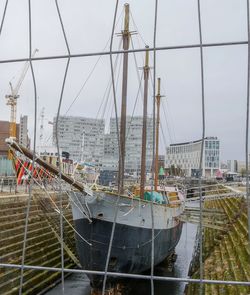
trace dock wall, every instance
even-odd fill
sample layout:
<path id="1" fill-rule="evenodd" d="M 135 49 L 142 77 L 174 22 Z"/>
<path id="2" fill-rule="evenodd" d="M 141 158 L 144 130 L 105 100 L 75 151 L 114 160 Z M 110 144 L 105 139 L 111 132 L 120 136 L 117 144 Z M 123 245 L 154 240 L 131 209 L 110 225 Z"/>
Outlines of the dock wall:
<path id="1" fill-rule="evenodd" d="M 205 201 L 205 208 L 216 209 L 225 212 L 227 219 L 224 230 L 219 230 L 208 228 L 204 228 L 203 243 L 203 260 L 204 264 L 203 271 L 203 278 L 211 280 L 240 281 L 250 282 L 250 249 L 248 239 L 248 230 L 247 226 L 248 222 L 247 215 L 247 208 L 246 199 L 237 197 L 225 198 L 219 198 L 217 199 Z M 242 295 L 250 294 L 250 287 L 246 286 L 235 285 L 203 284 L 203 294 L 208 295 L 218 295 L 222 294 L 229 295 L 233 294 Z M 199 294 L 199 284 L 189 284 L 186 295 Z M 199 267 L 192 273 L 192 278 L 200 279 L 200 272 Z"/>
<path id="2" fill-rule="evenodd" d="M 55 230 L 44 213 L 37 199 L 33 197 L 31 201 L 28 223 L 27 241 L 25 255 L 25 265 L 52 267 L 61 267 L 61 245 L 55 233 Z M 28 194 L 6 195 L 1 194 L 0 199 L 0 263 L 9 264 L 21 264 L 22 260 L 23 247 L 25 224 L 25 220 L 27 209 Z M 56 272 L 25 269 L 23 279 L 22 294 L 42 294 L 44 290 L 53 285 L 61 278 L 61 272 Z M 21 270 L 16 268 L 0 267 L 0 285 L 1 295 L 10 295 L 19 294 L 19 287 Z M 71 209 L 70 209 L 67 197 L 63 195 L 63 204 L 65 217 L 72 223 Z M 71 258 L 65 250 L 64 252 L 64 268 L 74 268 L 76 264 Z M 71 227 L 66 223 L 64 223 L 64 235 L 73 242 L 74 240 L 74 233 Z M 59 197 L 54 192 L 53 197 L 55 203 L 59 203 Z M 50 213 L 59 221 L 59 214 L 55 212 Z M 75 253 L 75 248 L 72 244 L 67 246 Z M 44 202 L 51 202 L 48 198 L 44 197 Z"/>

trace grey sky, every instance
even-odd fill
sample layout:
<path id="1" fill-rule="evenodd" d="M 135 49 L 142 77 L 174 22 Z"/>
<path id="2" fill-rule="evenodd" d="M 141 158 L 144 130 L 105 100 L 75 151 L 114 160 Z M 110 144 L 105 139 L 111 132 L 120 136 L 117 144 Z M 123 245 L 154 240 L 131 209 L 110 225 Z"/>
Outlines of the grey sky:
<path id="1" fill-rule="evenodd" d="M 204 49 L 205 83 L 206 117 L 206 136 L 219 136 L 222 146 L 222 159 L 244 159 L 244 149 L 246 101 L 247 46 L 236 46 Z M 162 77 L 162 93 L 166 95 L 163 101 L 167 116 L 168 128 L 162 111 L 162 124 L 166 143 L 195 140 L 201 137 L 201 94 L 199 49 L 186 49 L 182 50 L 161 51 L 157 53 L 156 75 Z M 72 1 L 60 0 L 59 3 L 70 47 L 72 53 L 98 52 L 103 50 L 110 37 L 112 25 L 115 1 L 88 1 L 76 0 Z M 201 0 L 202 16 L 203 38 L 204 43 L 213 42 L 238 41 L 247 39 L 246 0 Z M 158 28 L 157 33 L 157 46 L 165 46 L 198 43 L 197 0 L 159 0 Z M 32 46 L 39 49 L 37 56 L 47 56 L 65 54 L 66 49 L 54 1 L 50 0 L 32 1 Z M 28 56 L 28 1 L 20 0 L 10 0 L 0 42 L 0 59 L 22 58 Z M 56 113 L 66 63 L 65 59 L 34 62 L 39 102 L 38 115 L 45 106 L 45 118 L 51 120 Z M 95 70 L 69 114 L 95 117 L 110 78 L 109 56 L 102 57 Z M 144 47 L 141 37 L 149 46 L 153 46 L 154 0 L 120 1 L 118 16 L 121 15 L 123 3 L 128 2 L 134 19 L 140 34 L 133 37 L 134 47 Z M 62 107 L 62 115 L 76 96 L 96 61 L 98 57 L 71 59 Z M 9 91 L 8 81 L 16 82 L 23 66 L 20 62 L 11 64 L 1 64 L 0 79 L 0 120 L 8 120 L 10 112 L 5 103 L 5 96 Z M 28 114 L 31 132 L 34 109 L 33 85 L 29 71 L 20 90 L 17 111 L 17 118 L 22 114 Z M 129 96 L 129 110 L 131 113 L 138 88 L 138 79 L 132 53 L 130 57 Z M 136 54 L 138 66 L 143 66 L 143 53 Z M 135 113 L 141 114 L 141 102 L 140 98 Z M 2 14 L 5 1 L 0 0 L 0 17 Z M 50 132 L 50 127 L 45 119 L 46 137 Z M 121 31 L 122 17 L 117 25 L 116 32 Z M 114 49 L 119 46 L 119 38 L 115 36 Z M 117 90 L 117 96 L 120 101 L 120 81 Z M 103 117 L 107 119 L 111 112 L 111 108 Z M 160 148 L 163 152 L 164 142 L 162 138 Z M 131 19 L 131 31 L 136 29 Z M 150 86 L 150 101 L 152 101 L 152 86 Z M 112 104 L 110 95 L 107 111 Z M 151 53 L 151 65 L 154 60 Z"/>

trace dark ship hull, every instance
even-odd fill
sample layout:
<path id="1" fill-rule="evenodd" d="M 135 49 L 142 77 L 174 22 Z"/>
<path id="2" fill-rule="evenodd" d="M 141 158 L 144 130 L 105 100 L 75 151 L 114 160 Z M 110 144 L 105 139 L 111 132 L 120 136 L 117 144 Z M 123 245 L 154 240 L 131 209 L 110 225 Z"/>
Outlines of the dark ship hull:
<path id="1" fill-rule="evenodd" d="M 112 272 L 131 273 L 141 273 L 151 268 L 151 248 L 152 232 L 151 225 L 150 202 L 133 201 L 133 207 L 130 208 L 131 199 L 122 197 L 121 204 L 122 215 L 118 213 L 110 257 L 108 271 Z M 82 268 L 86 270 L 104 271 L 106 262 L 114 217 L 115 208 L 111 201 L 118 197 L 105 194 L 100 197 L 93 197 L 88 200 L 75 194 L 74 200 L 72 204 L 75 228 L 79 234 L 76 234 L 76 241 L 78 254 Z M 154 204 L 155 217 L 154 244 L 155 251 L 154 256 L 154 264 L 157 265 L 170 255 L 179 241 L 182 229 L 182 224 L 177 217 L 182 211 L 182 205 L 177 207 L 172 208 L 162 205 Z M 102 287 L 103 275 L 89 275 L 92 286 L 96 288 Z M 118 278 L 108 276 L 108 281 L 111 282 Z M 82 205 L 81 210 L 84 210 L 84 217 L 80 212 L 79 205 Z M 88 241 L 87 244 L 81 237 Z"/>
<path id="2" fill-rule="evenodd" d="M 149 269 L 151 265 L 151 244 L 152 230 L 118 224 L 116 224 L 113 245 L 111 250 L 110 261 L 108 271 L 112 272 L 135 273 L 140 273 Z M 75 227 L 77 231 L 89 241 L 92 243 L 92 247 L 80 239 L 77 234 L 76 237 L 77 248 L 81 265 L 84 269 L 100 271 L 104 271 L 107 257 L 109 242 L 113 223 L 99 220 L 93 220 L 92 224 L 90 225 L 87 219 L 80 219 L 75 221 Z M 179 241 L 182 229 L 182 224 L 180 221 L 174 228 L 154 231 L 155 237 L 154 248 L 155 246 L 155 254 L 154 259 L 155 265 L 157 265 L 170 255 Z M 97 288 L 102 286 L 103 276 L 93 275 L 88 275 L 93 286 Z M 112 281 L 116 278 L 108 278 Z"/>

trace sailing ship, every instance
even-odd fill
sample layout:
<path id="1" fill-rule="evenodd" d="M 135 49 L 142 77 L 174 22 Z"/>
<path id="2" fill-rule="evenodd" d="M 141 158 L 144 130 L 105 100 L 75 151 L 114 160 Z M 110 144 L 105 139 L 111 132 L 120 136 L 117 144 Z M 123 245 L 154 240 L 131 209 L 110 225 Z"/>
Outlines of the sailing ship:
<path id="1" fill-rule="evenodd" d="M 145 64 L 143 68 L 144 74 L 144 93 L 141 167 L 140 188 L 132 192 L 125 189 L 124 182 L 126 135 L 126 113 L 127 89 L 128 52 L 130 36 L 129 25 L 129 5 L 125 4 L 124 30 L 122 32 L 124 54 L 123 56 L 122 106 L 121 110 L 119 144 L 120 149 L 118 179 L 118 190 L 92 188 L 91 190 L 86 186 L 60 171 L 60 177 L 77 190 L 70 190 L 73 219 L 77 235 L 75 235 L 78 255 L 82 268 L 86 270 L 99 271 L 104 271 L 109 256 L 108 267 L 108 272 L 125 273 L 140 273 L 151 268 L 151 261 L 152 243 L 154 243 L 154 265 L 158 264 L 168 257 L 174 250 L 180 238 L 182 227 L 179 217 L 184 210 L 185 200 L 184 194 L 175 187 L 169 187 L 158 185 L 158 155 L 160 103 L 160 80 L 158 80 L 158 92 L 156 96 L 157 113 L 156 128 L 156 145 L 154 186 L 146 186 L 145 178 L 146 174 L 145 160 L 146 154 L 147 120 L 147 104 L 149 69 L 149 51 L 146 50 Z M 13 148 L 25 154 L 28 158 L 33 159 L 33 154 L 27 149 L 15 143 L 14 139 L 8 139 L 8 144 Z M 88 274 L 93 287 L 98 288 L 102 287 L 104 276 L 93 274 Z M 58 175 L 58 169 L 36 156 L 35 161 L 53 174 Z M 115 277 L 108 276 L 108 282 L 112 283 Z M 113 240 L 110 239 L 113 228 Z M 110 241 L 111 245 L 109 254 Z"/>
<path id="2" fill-rule="evenodd" d="M 125 168 L 126 126 L 127 81 L 128 61 L 128 52 L 130 35 L 129 28 L 129 5 L 125 4 L 124 30 L 122 32 L 124 54 L 123 63 L 122 101 L 119 138 L 120 150 L 118 180 L 118 191 L 114 192 L 106 190 L 97 190 L 85 195 L 80 192 L 71 192 L 73 218 L 76 230 L 80 235 L 76 235 L 76 241 L 79 258 L 83 269 L 98 271 L 104 271 L 107 259 L 113 224 L 115 225 L 108 267 L 109 272 L 140 273 L 151 268 L 152 224 L 154 228 L 154 264 L 157 265 L 173 252 L 179 240 L 182 229 L 182 224 L 178 218 L 184 210 L 185 202 L 184 194 L 176 188 L 158 185 L 158 155 L 160 103 L 160 79 L 158 79 L 158 93 L 156 97 L 157 110 L 156 131 L 155 179 L 154 188 L 146 186 L 145 180 L 146 172 L 145 168 L 147 119 L 147 102 L 149 67 L 149 51 L 146 52 L 144 71 L 144 90 L 143 119 L 140 188 L 133 193 L 125 190 L 123 177 Z M 89 275 L 92 285 L 96 288 L 101 287 L 103 282 L 103 276 L 91 274 Z M 111 282 L 116 278 L 108 276 L 108 281 Z M 81 234 L 89 243 L 82 240 L 80 236 Z"/>

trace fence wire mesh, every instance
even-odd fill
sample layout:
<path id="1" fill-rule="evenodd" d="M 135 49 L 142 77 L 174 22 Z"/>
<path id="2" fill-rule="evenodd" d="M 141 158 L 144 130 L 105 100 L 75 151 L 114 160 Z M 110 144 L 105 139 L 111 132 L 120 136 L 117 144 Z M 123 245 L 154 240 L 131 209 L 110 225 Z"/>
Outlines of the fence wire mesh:
<path id="1" fill-rule="evenodd" d="M 25 58 L 0 59 L 0 64 L 8 64 L 29 61 L 32 76 L 34 97 L 34 110 L 33 163 L 31 173 L 31 182 L 29 188 L 29 196 L 27 202 L 21 264 L 9 264 L 1 263 L 0 267 L 5 268 L 13 268 L 20 269 L 21 273 L 20 279 L 19 294 L 23 294 L 23 282 L 24 270 L 30 269 L 35 270 L 46 270 L 56 272 L 61 272 L 62 290 L 62 294 L 64 294 L 64 273 L 73 273 L 98 274 L 104 276 L 102 294 L 105 295 L 106 281 L 109 276 L 125 278 L 137 278 L 151 281 L 151 294 L 154 294 L 154 281 L 171 281 L 193 283 L 200 284 L 199 294 L 204 294 L 203 284 L 210 284 L 237 285 L 250 286 L 250 282 L 246 281 L 220 280 L 204 279 L 203 244 L 203 218 L 202 173 L 201 175 L 204 150 L 204 142 L 206 134 L 205 119 L 206 110 L 205 107 L 205 98 L 206 94 L 204 78 L 204 64 L 203 49 L 207 48 L 244 45 L 248 46 L 247 98 L 246 103 L 246 118 L 245 122 L 246 134 L 245 142 L 246 182 L 246 192 L 248 219 L 248 233 L 250 236 L 250 200 L 248 164 L 249 151 L 248 147 L 249 127 L 249 92 L 250 70 L 250 47 L 249 43 L 250 35 L 249 29 L 250 25 L 249 14 L 249 1 L 246 1 L 247 11 L 247 22 L 248 40 L 242 41 L 238 41 L 210 43 L 203 43 L 202 32 L 202 24 L 201 1 L 197 0 L 197 10 L 199 38 L 199 43 L 195 44 L 168 46 L 157 46 L 157 30 L 158 0 L 155 1 L 155 6 L 153 36 L 153 46 L 148 48 L 135 48 L 127 50 L 113 50 L 113 41 L 118 10 L 122 4 L 120 0 L 114 1 L 114 15 L 113 20 L 107 20 L 113 24 L 108 51 L 98 52 L 92 52 L 72 53 L 70 49 L 70 43 L 64 25 L 64 21 L 60 9 L 60 1 L 55 0 L 55 4 L 67 52 L 66 54 L 58 55 L 54 56 L 50 55 L 39 57 L 32 57 L 33 47 L 33 30 L 32 1 L 28 0 L 28 7 L 29 33 L 29 56 Z M 202 140 L 200 157 L 199 162 L 199 202 L 200 206 L 199 223 L 199 245 L 200 249 L 199 262 L 199 279 L 168 277 L 162 277 L 154 275 L 154 248 L 155 236 L 154 229 L 153 202 L 151 202 L 151 215 L 152 225 L 151 248 L 151 270 L 150 275 L 144 275 L 112 272 L 108 271 L 110 257 L 116 224 L 120 198 L 120 194 L 115 205 L 115 212 L 106 261 L 105 271 L 79 270 L 64 267 L 64 227 L 65 221 L 62 194 L 63 190 L 62 188 L 60 152 L 60 146 L 58 136 L 58 124 L 61 113 L 61 106 L 63 101 L 65 85 L 67 82 L 68 72 L 73 59 L 82 58 L 109 56 L 110 60 L 110 70 L 115 111 L 117 135 L 119 130 L 118 122 L 117 97 L 114 72 L 113 60 L 113 56 L 118 55 L 122 55 L 125 51 L 129 54 L 149 51 L 153 53 L 153 66 L 151 70 L 153 73 L 153 93 L 156 93 L 156 86 L 155 86 L 157 70 L 157 53 L 162 51 L 186 49 L 198 48 L 200 52 L 201 101 L 201 113 L 202 121 L 201 128 Z M 34 183 L 38 181 L 33 178 L 36 153 L 37 123 L 37 117 L 38 91 L 36 83 L 36 75 L 33 68 L 33 63 L 38 61 L 43 62 L 49 60 L 65 60 L 66 64 L 62 82 L 55 124 L 55 132 L 59 167 L 59 173 L 56 180 L 59 188 L 60 201 L 59 208 L 61 259 L 61 267 L 45 267 L 37 265 L 25 265 L 27 241 L 27 235 L 31 202 L 34 189 Z M 0 39 L 5 23 L 5 19 L 8 9 L 9 1 L 6 0 L 2 14 L 0 30 Z M 155 102 L 153 100 L 153 124 L 155 124 Z M 153 160 L 155 157 L 155 141 L 153 141 Z M 153 140 L 155 140 L 155 125 L 153 127 Z M 118 145 L 120 150 L 119 136 L 117 136 Z M 154 167 L 154 160 L 151 166 Z"/>

